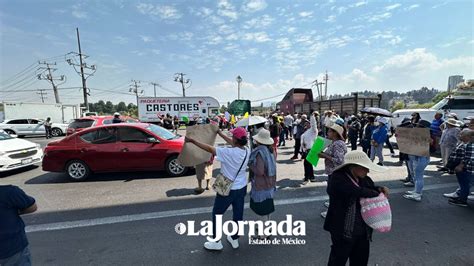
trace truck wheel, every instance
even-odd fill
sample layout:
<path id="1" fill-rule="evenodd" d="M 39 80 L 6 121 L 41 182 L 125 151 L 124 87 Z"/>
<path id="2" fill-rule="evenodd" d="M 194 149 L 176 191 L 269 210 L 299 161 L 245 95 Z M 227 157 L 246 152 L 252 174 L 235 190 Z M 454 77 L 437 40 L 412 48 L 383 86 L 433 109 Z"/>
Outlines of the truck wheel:
<path id="1" fill-rule="evenodd" d="M 52 128 L 51 133 L 52 136 L 54 137 L 58 137 L 63 135 L 63 133 L 61 129 L 57 128 Z"/>
<path id="2" fill-rule="evenodd" d="M 72 160 L 67 164 L 66 168 L 66 172 L 69 177 L 74 181 L 84 181 L 90 174 L 90 170 L 86 163 L 80 160 Z"/>
<path id="3" fill-rule="evenodd" d="M 167 159 L 165 166 L 167 172 L 169 176 L 173 177 L 180 176 L 186 173 L 188 169 L 186 169 L 188 168 L 183 166 L 178 162 L 177 155 L 174 155 Z"/>

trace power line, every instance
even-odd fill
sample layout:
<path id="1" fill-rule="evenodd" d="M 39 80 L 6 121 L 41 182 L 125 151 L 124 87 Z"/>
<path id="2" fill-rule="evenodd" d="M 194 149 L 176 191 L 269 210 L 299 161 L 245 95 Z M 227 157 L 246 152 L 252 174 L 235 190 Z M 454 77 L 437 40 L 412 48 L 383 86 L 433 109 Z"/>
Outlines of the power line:
<path id="1" fill-rule="evenodd" d="M 37 63 L 36 61 L 35 63 L 33 63 L 22 70 L 6 79 L 0 82 L 0 84 L 3 84 L 4 86 L 10 83 L 11 83 L 11 81 L 16 79 L 20 77 L 29 74 L 26 72 L 31 72 L 34 68 Z M 48 58 L 40 59 L 40 61 L 48 61 L 61 58 L 65 56 L 66 55 L 57 55 L 59 56 L 55 56 Z M 9 85 L 7 86 L 12 86 L 10 85 Z"/>
<path id="2" fill-rule="evenodd" d="M 271 99 L 285 95 L 287 92 L 273 96 L 265 98 L 255 100 L 251 100 L 251 102 L 258 102 Z"/>
<path id="3" fill-rule="evenodd" d="M 6 86 L 13 81 L 18 78 L 28 74 L 33 70 L 34 70 L 37 63 L 34 63 L 32 64 L 23 70 L 7 79 L 4 80 L 0 83 L 5 85 Z"/>

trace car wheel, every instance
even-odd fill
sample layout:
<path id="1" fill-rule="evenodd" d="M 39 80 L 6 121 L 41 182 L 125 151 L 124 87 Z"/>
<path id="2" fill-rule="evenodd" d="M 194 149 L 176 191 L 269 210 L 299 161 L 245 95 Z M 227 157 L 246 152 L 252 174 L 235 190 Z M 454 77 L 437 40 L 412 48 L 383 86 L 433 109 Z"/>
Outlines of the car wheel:
<path id="1" fill-rule="evenodd" d="M 180 176 L 187 172 L 187 168 L 183 166 L 179 163 L 176 155 L 169 157 L 168 159 L 165 166 L 168 174 L 173 177 L 178 176 Z"/>
<path id="2" fill-rule="evenodd" d="M 57 128 L 53 128 L 51 131 L 51 135 L 54 137 L 58 137 L 62 135 L 63 135 L 63 133 L 61 129 Z"/>
<path id="3" fill-rule="evenodd" d="M 90 173 L 90 170 L 86 163 L 82 161 L 78 160 L 72 160 L 67 164 L 66 168 L 66 172 L 67 174 L 72 180 L 77 181 L 81 181 L 86 180 Z"/>
<path id="4" fill-rule="evenodd" d="M 7 129 L 5 129 L 4 132 L 8 134 L 14 136 L 12 135 L 16 135 L 16 134 L 13 130 Z"/>

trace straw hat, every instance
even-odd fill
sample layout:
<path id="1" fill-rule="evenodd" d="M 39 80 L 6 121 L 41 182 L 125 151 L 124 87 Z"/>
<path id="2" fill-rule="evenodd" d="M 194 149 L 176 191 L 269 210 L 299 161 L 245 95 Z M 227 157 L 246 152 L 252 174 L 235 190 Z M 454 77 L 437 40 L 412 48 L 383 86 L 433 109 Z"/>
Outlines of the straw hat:
<path id="1" fill-rule="evenodd" d="M 265 145 L 272 145 L 274 144 L 274 140 L 271 138 L 270 133 L 269 131 L 263 128 L 258 132 L 258 134 L 253 137 L 254 140 L 259 143 Z"/>
<path id="2" fill-rule="evenodd" d="M 453 126 L 458 127 L 460 126 L 457 120 L 453 118 L 449 118 L 446 122 L 448 124 Z"/>
<path id="3" fill-rule="evenodd" d="M 334 124 L 327 126 L 331 129 L 337 132 L 342 139 L 344 139 L 343 133 L 344 131 L 343 127 L 337 124 L 333 123 Z"/>
<path id="4" fill-rule="evenodd" d="M 336 167 L 334 171 L 338 170 L 348 165 L 358 165 L 373 171 L 380 172 L 386 171 L 387 169 L 386 167 L 382 167 L 372 162 L 367 155 L 367 154 L 362 151 L 353 150 L 355 151 L 350 151 L 344 155 L 344 164 L 340 165 L 341 166 Z"/>

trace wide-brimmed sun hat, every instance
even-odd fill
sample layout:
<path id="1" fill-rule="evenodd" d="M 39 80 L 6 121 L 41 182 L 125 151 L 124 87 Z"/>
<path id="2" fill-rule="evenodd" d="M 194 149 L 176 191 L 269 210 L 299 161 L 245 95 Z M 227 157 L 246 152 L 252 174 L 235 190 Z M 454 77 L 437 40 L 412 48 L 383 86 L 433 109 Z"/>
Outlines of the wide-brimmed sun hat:
<path id="1" fill-rule="evenodd" d="M 274 140 L 271 138 L 270 133 L 269 131 L 263 128 L 261 128 L 257 135 L 253 136 L 253 139 L 257 142 L 264 145 L 272 145 L 274 144 Z"/>
<path id="2" fill-rule="evenodd" d="M 369 158 L 365 152 L 356 150 L 354 151 L 350 151 L 344 155 L 344 163 L 341 165 L 335 168 L 334 172 L 335 171 L 344 167 L 348 165 L 357 165 L 368 169 L 373 171 L 380 172 L 386 171 L 387 169 L 386 167 L 382 167 L 378 165 L 373 163 Z"/>
<path id="3" fill-rule="evenodd" d="M 344 132 L 344 128 L 341 126 L 337 124 L 333 123 L 334 124 L 327 126 L 331 129 L 337 132 L 339 136 L 343 139 L 344 139 L 343 132 Z"/>
<path id="4" fill-rule="evenodd" d="M 446 122 L 448 124 L 453 126 L 458 127 L 460 126 L 457 120 L 453 118 L 449 118 Z"/>

